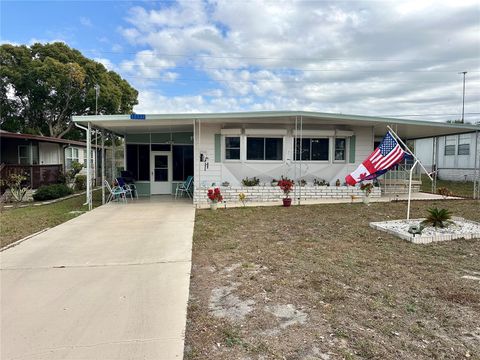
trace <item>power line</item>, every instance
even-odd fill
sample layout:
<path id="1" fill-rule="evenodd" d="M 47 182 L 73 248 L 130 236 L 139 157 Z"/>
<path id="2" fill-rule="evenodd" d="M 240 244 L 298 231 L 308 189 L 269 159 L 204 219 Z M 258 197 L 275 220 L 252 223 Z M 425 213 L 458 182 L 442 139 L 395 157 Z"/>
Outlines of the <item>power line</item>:
<path id="1" fill-rule="evenodd" d="M 460 115 L 457 113 L 443 114 L 437 113 L 435 114 L 394 114 L 382 115 L 380 116 L 391 117 L 413 117 L 432 116 L 456 116 Z M 480 115 L 480 112 L 467 112 L 469 113 L 465 113 L 465 115 Z"/>
<path id="2" fill-rule="evenodd" d="M 187 55 L 189 54 L 173 54 L 158 52 L 145 53 L 121 51 L 109 51 L 90 49 L 82 50 L 82 52 L 116 54 L 129 54 L 139 56 L 163 56 L 170 57 L 201 58 L 230 59 L 242 59 L 265 60 L 277 60 L 300 61 L 346 61 L 369 62 L 411 62 L 440 61 L 458 61 L 458 58 L 448 58 L 428 59 L 424 58 L 420 60 L 414 59 L 394 59 L 370 58 L 363 59 L 341 58 L 328 58 L 320 57 L 316 58 L 310 57 L 306 58 L 296 57 L 265 57 L 243 56 L 228 56 L 224 55 L 222 56 L 203 54 Z"/>
<path id="3" fill-rule="evenodd" d="M 280 67 L 276 68 L 270 67 L 261 67 L 260 70 L 290 71 L 315 72 L 350 72 L 373 73 L 410 73 L 408 72 L 417 73 L 453 73 L 457 74 L 459 72 L 455 70 L 363 70 L 335 69 L 314 69 L 294 68 Z M 206 67 L 188 66 L 166 65 L 147 65 L 139 63 L 129 63 L 128 66 L 135 66 L 148 68 L 183 69 L 206 70 L 213 70 L 236 71 L 246 70 L 246 67 L 228 68 L 230 67 Z M 480 73 L 480 71 L 468 71 L 474 73 Z"/>
<path id="4" fill-rule="evenodd" d="M 419 80 L 415 79 L 409 80 L 374 80 L 370 79 L 364 80 L 363 79 L 359 80 L 286 80 L 264 79 L 236 80 L 214 79 L 185 78 L 176 78 L 174 79 L 166 77 L 148 77 L 132 75 L 123 75 L 124 77 L 151 80 L 162 80 L 167 82 L 176 81 L 206 82 L 242 83 L 270 82 L 277 83 L 320 83 L 324 81 L 330 83 L 353 83 L 357 82 L 366 81 L 369 83 L 434 83 L 451 83 L 454 81 L 444 80 Z M 473 81 L 469 83 L 480 83 L 480 81 L 474 82 Z"/>

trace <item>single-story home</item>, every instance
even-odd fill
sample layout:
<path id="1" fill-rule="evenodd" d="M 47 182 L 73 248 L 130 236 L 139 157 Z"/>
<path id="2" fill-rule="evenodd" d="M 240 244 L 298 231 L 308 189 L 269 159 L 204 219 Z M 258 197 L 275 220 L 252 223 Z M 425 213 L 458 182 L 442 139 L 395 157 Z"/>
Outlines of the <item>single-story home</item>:
<path id="1" fill-rule="evenodd" d="M 173 194 L 178 183 L 182 182 L 190 175 L 194 175 L 194 203 L 207 202 L 206 189 L 212 186 L 221 186 L 227 201 L 238 201 L 238 194 L 245 191 L 252 200 L 277 200 L 282 197 L 278 188 L 270 185 L 271 181 L 285 176 L 294 179 L 298 185 L 302 179 L 306 182 L 305 186 L 296 186 L 294 197 L 345 197 L 361 194 L 357 188 L 343 186 L 345 176 L 351 172 L 373 151 L 375 142 L 386 134 L 389 125 L 404 141 L 434 136 L 468 133 L 480 130 L 480 126 L 464 124 L 452 124 L 389 118 L 299 111 L 264 111 L 255 112 L 184 114 L 142 114 L 118 115 L 73 116 L 74 122 L 93 128 L 109 131 L 125 139 L 125 168 L 133 174 L 140 195 Z M 249 188 L 242 187 L 242 180 L 254 177 L 260 179 L 260 186 Z M 323 180 L 331 186 L 314 186 Z M 342 186 L 335 186 L 339 181 Z"/>
<path id="2" fill-rule="evenodd" d="M 476 168 L 478 173 L 478 162 L 480 159 L 480 133 L 472 131 L 468 133 L 454 134 L 445 136 L 422 138 L 424 139 L 416 139 L 414 145 L 414 151 L 416 155 L 428 169 L 435 170 L 438 172 L 438 178 L 443 180 L 464 181 L 474 181 Z"/>
<path id="3" fill-rule="evenodd" d="M 53 183 L 57 182 L 58 174 L 70 170 L 72 162 L 86 163 L 86 158 L 87 146 L 85 142 L 36 135 L 16 133 L 0 130 L 0 155 L 1 177 L 3 178 L 12 172 L 21 172 L 26 174 L 29 179 L 30 187 L 34 189 L 41 185 Z M 93 168 L 97 168 L 96 156 L 96 151 L 92 150 L 92 156 Z"/>

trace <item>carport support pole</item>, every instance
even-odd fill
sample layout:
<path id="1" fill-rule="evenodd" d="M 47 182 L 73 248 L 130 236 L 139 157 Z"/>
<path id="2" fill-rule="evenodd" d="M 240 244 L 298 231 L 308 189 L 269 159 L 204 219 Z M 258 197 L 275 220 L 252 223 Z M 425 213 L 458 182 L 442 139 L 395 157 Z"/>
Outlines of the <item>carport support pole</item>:
<path id="1" fill-rule="evenodd" d="M 111 133 L 112 141 L 112 157 L 111 168 L 112 184 L 116 177 L 115 168 L 115 164 L 116 150 L 115 137 L 114 133 Z"/>
<path id="2" fill-rule="evenodd" d="M 92 188 L 91 167 L 91 135 L 91 124 L 92 123 L 88 122 L 87 131 L 87 183 L 86 196 L 89 210 L 92 210 L 92 202 L 91 193 Z"/>
<path id="3" fill-rule="evenodd" d="M 413 172 L 416 166 L 419 162 L 420 161 L 416 160 L 413 165 L 409 173 L 409 185 L 408 196 L 407 215 L 407 222 L 410 218 L 411 198 L 412 186 L 412 182 Z"/>
<path id="4" fill-rule="evenodd" d="M 105 143 L 104 138 L 105 140 L 105 134 L 103 129 L 102 128 L 101 135 L 101 179 L 102 199 L 102 204 L 105 204 L 105 183 L 104 185 L 105 177 L 105 151 L 104 147 Z"/>
<path id="5" fill-rule="evenodd" d="M 480 167 L 478 159 L 478 134 L 479 136 L 478 129 L 475 133 L 475 143 L 474 164 L 474 169 L 473 190 L 473 199 L 475 199 L 480 198 L 480 188 L 479 190 L 480 185 L 479 180 L 477 180 L 479 174 L 478 173 L 478 168 Z"/>

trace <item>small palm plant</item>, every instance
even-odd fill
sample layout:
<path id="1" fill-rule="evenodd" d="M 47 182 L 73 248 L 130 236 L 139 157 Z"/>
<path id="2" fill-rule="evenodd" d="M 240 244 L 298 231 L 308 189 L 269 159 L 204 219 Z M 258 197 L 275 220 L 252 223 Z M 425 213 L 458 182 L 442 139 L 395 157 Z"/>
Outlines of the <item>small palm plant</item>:
<path id="1" fill-rule="evenodd" d="M 446 209 L 439 209 L 435 207 L 436 208 L 430 208 L 427 210 L 428 214 L 426 218 L 421 224 L 423 225 L 432 226 L 436 228 L 438 227 L 442 228 L 446 227 L 451 223 L 450 218 L 451 220 L 451 213 Z"/>

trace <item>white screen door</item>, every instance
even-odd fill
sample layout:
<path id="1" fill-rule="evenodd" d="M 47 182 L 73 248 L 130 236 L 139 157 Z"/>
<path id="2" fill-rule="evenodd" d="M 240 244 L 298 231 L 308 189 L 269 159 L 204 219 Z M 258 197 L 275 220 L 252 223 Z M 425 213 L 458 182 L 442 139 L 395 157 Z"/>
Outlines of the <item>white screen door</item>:
<path id="1" fill-rule="evenodd" d="M 171 194 L 172 180 L 172 158 L 170 152 L 152 151 L 151 154 L 151 194 Z"/>

